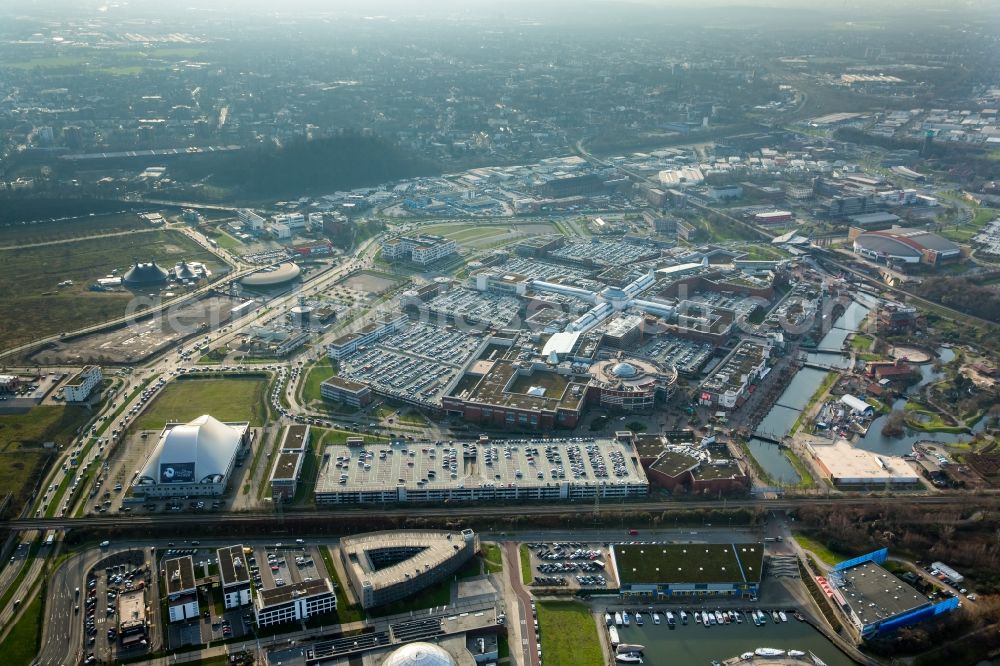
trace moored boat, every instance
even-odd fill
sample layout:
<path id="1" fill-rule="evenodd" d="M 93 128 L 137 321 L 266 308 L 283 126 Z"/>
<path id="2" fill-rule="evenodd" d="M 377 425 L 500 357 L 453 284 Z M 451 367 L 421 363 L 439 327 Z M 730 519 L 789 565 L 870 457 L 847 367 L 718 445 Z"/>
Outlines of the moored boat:
<path id="1" fill-rule="evenodd" d="M 661 622 L 661 618 L 659 614 L 659 613 L 654 611 L 652 615 L 652 617 L 654 625 L 659 625 Z"/>
<path id="2" fill-rule="evenodd" d="M 758 656 L 767 657 L 776 657 L 785 655 L 785 651 L 780 649 L 774 648 L 763 648 L 757 648 L 754 653 Z"/>
<path id="3" fill-rule="evenodd" d="M 635 621 L 637 626 L 643 626 L 644 622 L 644 620 L 643 616 L 640 612 L 636 612 L 635 615 Z"/>
<path id="4" fill-rule="evenodd" d="M 633 652 L 631 653 L 625 653 L 616 655 L 616 661 L 620 663 L 633 663 L 642 664 L 643 662 L 642 657 L 638 654 Z"/>
<path id="5" fill-rule="evenodd" d="M 610 613 L 606 612 L 605 615 L 605 619 L 606 625 L 610 626 L 613 622 L 613 618 Z"/>
<path id="6" fill-rule="evenodd" d="M 780 622 L 780 618 L 777 611 L 772 610 L 771 613 L 772 620 L 776 623 Z"/>
<path id="7" fill-rule="evenodd" d="M 622 626 L 623 624 L 623 617 L 621 612 L 616 612 L 614 616 L 614 622 L 616 626 Z"/>
<path id="8" fill-rule="evenodd" d="M 630 626 L 630 621 L 631 621 L 629 612 L 628 611 L 624 611 L 623 610 L 622 615 L 623 626 L 627 627 Z"/>
<path id="9" fill-rule="evenodd" d="M 788 650 L 787 652 L 787 656 L 792 657 L 802 657 L 806 656 L 806 653 L 802 651 L 798 650 Z"/>
<path id="10" fill-rule="evenodd" d="M 614 647 L 620 643 L 620 639 L 617 627 L 611 625 L 608 630 L 609 632 L 609 638 L 612 646 Z"/>
<path id="11" fill-rule="evenodd" d="M 673 629 L 676 625 L 676 621 L 673 613 L 668 611 L 666 614 L 666 618 L 667 622 L 669 628 Z"/>
<path id="12" fill-rule="evenodd" d="M 681 610 L 680 613 L 680 618 L 683 625 L 686 625 L 688 622 L 688 617 L 687 613 L 683 610 Z"/>
<path id="13" fill-rule="evenodd" d="M 786 613 L 783 611 L 778 611 L 778 615 L 781 621 L 783 622 L 787 622 L 788 620 Z"/>
<path id="14" fill-rule="evenodd" d="M 641 653 L 645 648 L 645 646 L 640 644 L 632 644 L 622 643 L 617 646 L 616 651 L 618 654 L 627 653 Z"/>

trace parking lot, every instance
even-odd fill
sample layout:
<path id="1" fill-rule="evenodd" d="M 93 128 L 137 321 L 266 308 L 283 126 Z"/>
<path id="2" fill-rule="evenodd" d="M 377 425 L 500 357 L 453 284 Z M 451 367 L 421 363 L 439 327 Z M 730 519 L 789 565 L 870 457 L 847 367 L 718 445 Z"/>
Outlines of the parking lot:
<path id="1" fill-rule="evenodd" d="M 80 603 L 73 612 L 80 615 L 84 624 L 86 651 L 100 661 L 111 661 L 118 657 L 121 648 L 118 633 L 117 600 L 121 594 L 137 590 L 146 590 L 152 583 L 151 563 L 143 557 L 142 551 L 138 550 L 115 556 L 103 562 L 88 575 L 85 591 L 81 591 Z M 146 644 L 141 643 L 127 652 L 133 653 L 138 649 L 148 647 L 151 637 L 147 637 Z"/>
<path id="2" fill-rule="evenodd" d="M 714 349 L 710 345 L 665 334 L 657 337 L 649 344 L 639 350 L 639 355 L 644 356 L 661 363 L 675 366 L 679 373 L 690 375 L 698 373 L 712 355 Z"/>
<path id="3" fill-rule="evenodd" d="M 607 549 L 601 544 L 578 542 L 542 542 L 528 544 L 530 565 L 533 573 L 533 586 L 564 587 L 580 589 L 605 589 L 617 587 L 610 561 L 610 555 Z"/>
<path id="4" fill-rule="evenodd" d="M 551 252 L 551 256 L 577 261 L 592 262 L 596 265 L 628 265 L 636 263 L 651 255 L 649 247 L 641 245 L 617 241 L 595 240 L 597 241 L 588 241 L 570 242 Z"/>
<path id="5" fill-rule="evenodd" d="M 518 257 L 512 257 L 501 265 L 503 272 L 520 275 L 533 279 L 548 280 L 554 278 L 570 278 L 583 279 L 589 276 L 590 272 L 584 270 L 553 263 L 546 262 L 535 259 L 529 259 Z"/>
<path id="6" fill-rule="evenodd" d="M 395 394 L 411 400 L 415 398 L 434 403 L 483 343 L 482 338 L 425 324 L 415 324 L 388 337 L 373 347 L 341 362 L 340 376 L 379 387 L 384 393 Z"/>
<path id="7" fill-rule="evenodd" d="M 513 320 L 520 308 L 520 301 L 512 297 L 479 292 L 467 289 L 455 289 L 430 299 L 424 307 L 427 311 L 470 323 L 488 323 L 499 326 L 505 326 Z"/>
<path id="8" fill-rule="evenodd" d="M 256 586 L 270 589 L 300 582 L 314 580 L 324 577 L 317 562 L 319 554 L 314 548 L 301 544 L 277 544 L 273 546 L 255 547 L 253 556 L 248 562 L 252 579 Z"/>

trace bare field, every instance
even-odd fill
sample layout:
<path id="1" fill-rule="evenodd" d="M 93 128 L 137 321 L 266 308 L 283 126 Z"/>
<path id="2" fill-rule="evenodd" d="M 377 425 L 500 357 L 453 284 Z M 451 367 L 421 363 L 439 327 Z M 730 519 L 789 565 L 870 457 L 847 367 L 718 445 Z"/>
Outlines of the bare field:
<path id="1" fill-rule="evenodd" d="M 0 347 L 9 348 L 40 338 L 98 323 L 124 315 L 133 295 L 128 292 L 91 292 L 88 286 L 118 268 L 119 275 L 136 259 L 158 261 L 167 268 L 182 259 L 206 262 L 216 274 L 223 266 L 216 257 L 177 232 L 163 230 L 140 234 L 129 234 L 11 250 L 0 250 L 0 293 L 5 294 L 0 304 Z M 72 281 L 71 285 L 58 286 L 66 280 Z"/>
<path id="2" fill-rule="evenodd" d="M 163 315 L 153 317 L 110 331 L 83 336 L 70 340 L 60 341 L 30 356 L 32 362 L 45 365 L 137 362 L 191 335 L 215 329 L 229 320 L 230 309 L 239 301 L 225 297 L 212 296 L 185 303 Z"/>
<path id="3" fill-rule="evenodd" d="M 339 284 L 355 291 L 371 294 L 380 294 L 397 285 L 403 281 L 401 278 L 388 274 L 369 271 L 363 271 L 353 275 Z"/>

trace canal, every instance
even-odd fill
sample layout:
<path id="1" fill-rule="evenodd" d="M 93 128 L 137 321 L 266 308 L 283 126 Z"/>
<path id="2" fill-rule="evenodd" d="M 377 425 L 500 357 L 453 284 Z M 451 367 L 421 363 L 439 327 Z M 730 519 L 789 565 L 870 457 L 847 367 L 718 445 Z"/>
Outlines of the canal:
<path id="1" fill-rule="evenodd" d="M 619 638 L 624 643 L 645 645 L 643 653 L 644 663 L 650 666 L 709 666 L 713 660 L 721 661 L 763 647 L 812 652 L 829 666 L 849 666 L 855 663 L 809 624 L 789 618 L 788 622 L 776 624 L 770 620 L 761 628 L 744 618 L 743 624 L 715 625 L 707 628 L 691 621 L 685 626 L 680 624 L 673 630 L 668 628 L 664 619 L 660 625 L 654 625 L 649 614 L 644 612 L 646 620 L 643 626 L 618 627 Z"/>

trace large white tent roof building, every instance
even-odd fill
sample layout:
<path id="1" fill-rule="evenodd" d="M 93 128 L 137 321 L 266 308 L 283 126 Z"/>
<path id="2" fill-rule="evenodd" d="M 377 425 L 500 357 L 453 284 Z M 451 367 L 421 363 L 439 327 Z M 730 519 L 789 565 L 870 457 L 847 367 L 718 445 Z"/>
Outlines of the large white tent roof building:
<path id="1" fill-rule="evenodd" d="M 201 495 L 220 495 L 224 493 L 235 462 L 249 444 L 249 423 L 223 423 L 209 415 L 203 415 L 186 424 L 168 423 L 161 432 L 159 440 L 134 482 L 134 492 L 154 497 Z"/>

